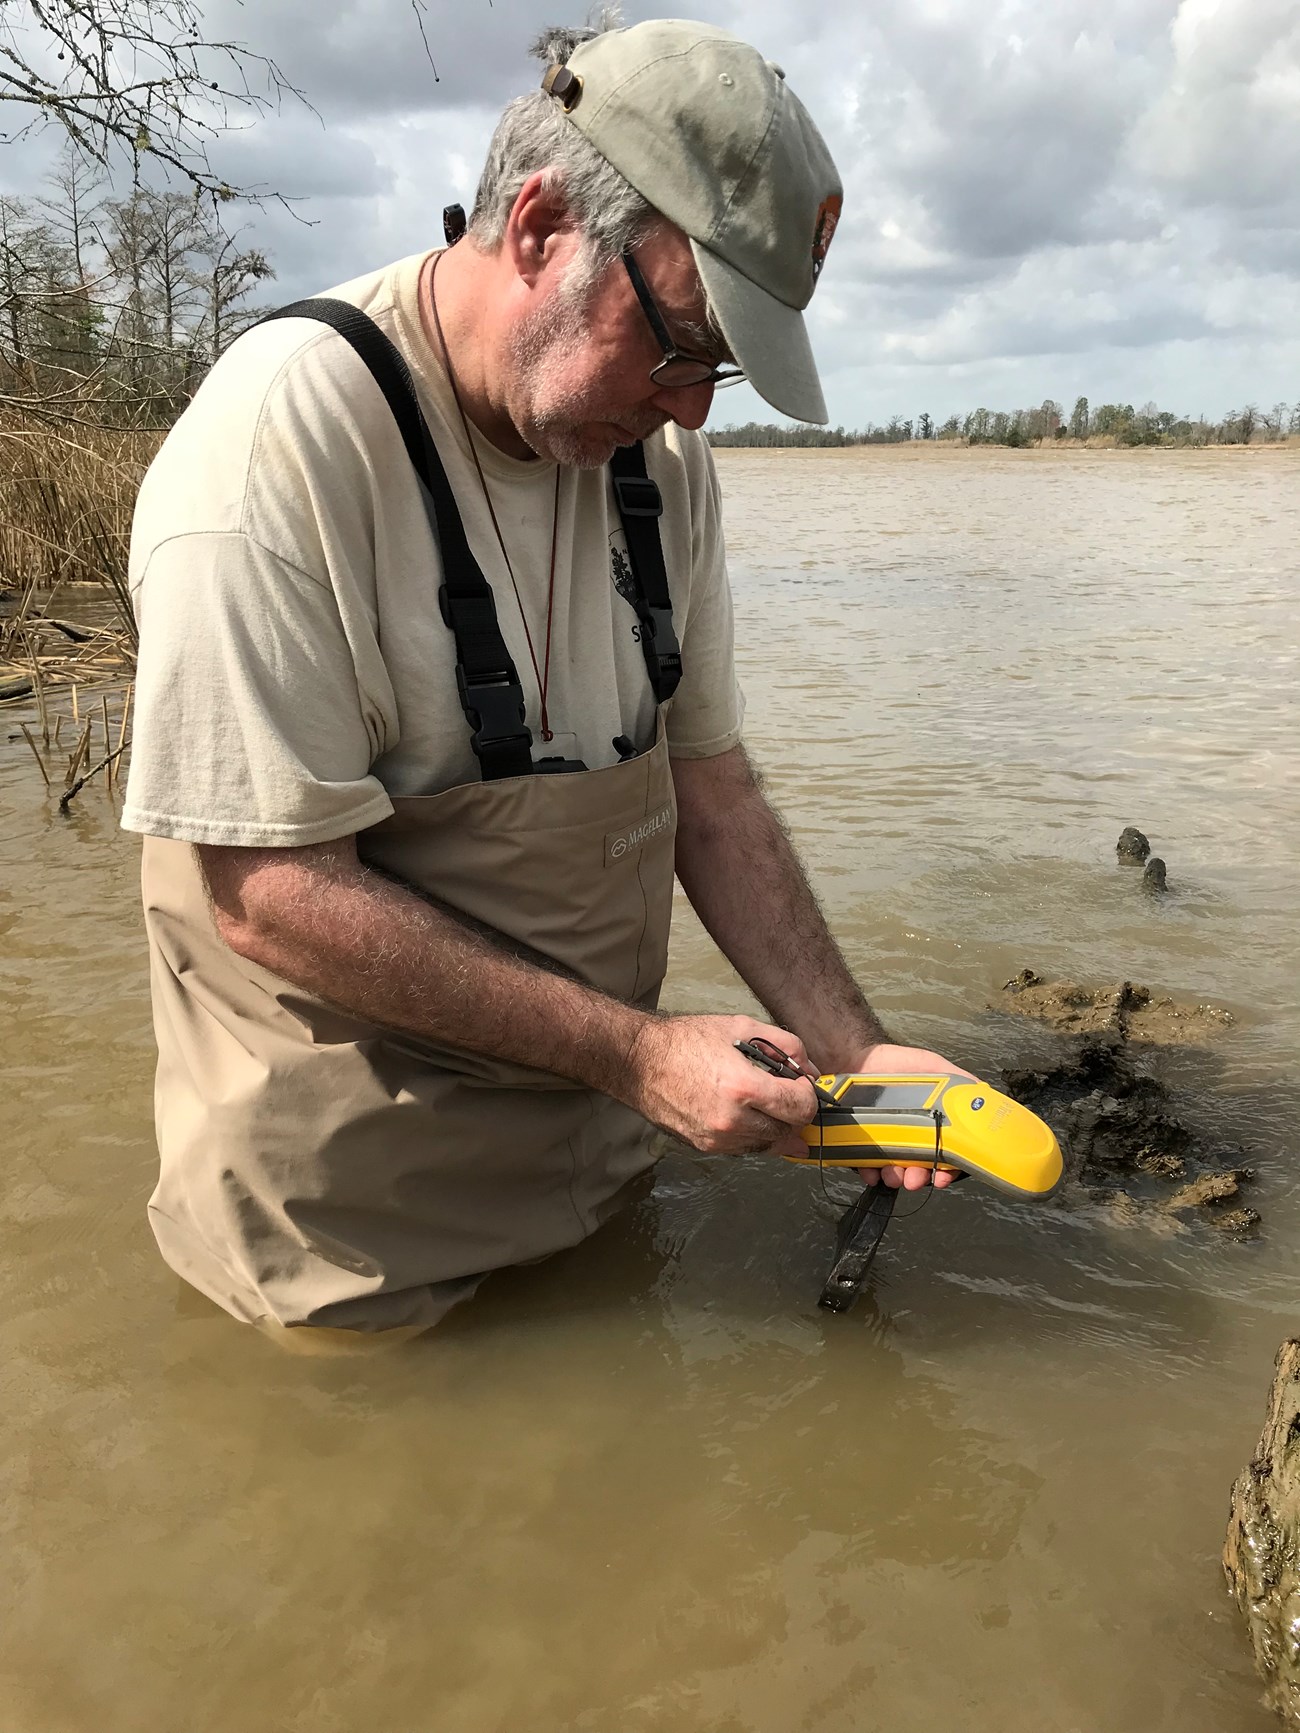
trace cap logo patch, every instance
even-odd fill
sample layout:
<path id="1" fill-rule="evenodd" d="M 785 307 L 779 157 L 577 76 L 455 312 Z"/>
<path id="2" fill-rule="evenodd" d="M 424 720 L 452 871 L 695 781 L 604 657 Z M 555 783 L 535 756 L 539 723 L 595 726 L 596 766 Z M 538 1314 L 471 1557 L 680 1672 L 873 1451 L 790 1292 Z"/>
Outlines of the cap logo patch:
<path id="1" fill-rule="evenodd" d="M 812 246 L 812 257 L 814 281 L 819 277 L 832 239 L 837 227 L 842 207 L 842 195 L 834 194 L 823 200 L 818 212 Z"/>

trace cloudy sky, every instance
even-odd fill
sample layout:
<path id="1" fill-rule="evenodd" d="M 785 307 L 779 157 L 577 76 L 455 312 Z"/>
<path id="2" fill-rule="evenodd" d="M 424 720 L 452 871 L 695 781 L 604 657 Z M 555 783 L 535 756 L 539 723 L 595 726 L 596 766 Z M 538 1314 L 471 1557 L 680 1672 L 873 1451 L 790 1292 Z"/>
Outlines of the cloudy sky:
<path id="1" fill-rule="evenodd" d="M 694 0 L 689 14 L 738 32 L 779 63 L 823 129 L 846 183 L 845 213 L 809 316 L 833 421 L 848 424 L 1057 399 L 1144 402 L 1216 418 L 1238 403 L 1300 400 L 1300 0 L 821 0 Z M 248 213 L 248 238 L 267 248 L 278 270 L 277 298 L 291 299 L 437 241 L 443 204 L 470 200 L 487 139 L 501 105 L 538 77 L 525 47 L 543 23 L 573 21 L 554 0 L 430 0 L 423 19 L 439 80 L 435 82 L 410 0 L 207 0 L 208 24 L 273 57 L 318 112 L 287 104 L 214 153 L 222 173 L 298 196 L 299 222 L 273 206 Z M 12 190 L 26 190 L 44 146 L 4 146 L 0 172 Z M 743 389 L 719 397 L 714 422 L 772 415 Z M 628 0 L 628 22 L 656 15 L 656 8 Z"/>

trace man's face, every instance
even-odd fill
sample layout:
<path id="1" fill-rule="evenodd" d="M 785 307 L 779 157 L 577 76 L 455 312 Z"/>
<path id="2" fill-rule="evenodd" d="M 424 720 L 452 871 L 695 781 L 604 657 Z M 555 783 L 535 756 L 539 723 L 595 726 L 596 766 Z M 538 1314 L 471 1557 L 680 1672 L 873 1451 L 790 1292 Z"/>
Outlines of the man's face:
<path id="1" fill-rule="evenodd" d="M 620 261 L 616 260 L 593 278 L 580 253 L 569 260 L 547 300 L 513 326 L 508 342 L 509 364 L 506 398 L 510 419 L 524 441 L 541 456 L 570 467 L 597 468 L 608 462 L 615 448 L 644 439 L 671 420 L 693 429 L 706 419 L 715 387 L 710 384 L 665 389 L 649 377 L 664 355 Z M 674 341 L 689 353 L 721 359 L 703 326 L 705 302 L 688 241 L 677 230 L 660 229 L 636 249 L 637 260 Z"/>

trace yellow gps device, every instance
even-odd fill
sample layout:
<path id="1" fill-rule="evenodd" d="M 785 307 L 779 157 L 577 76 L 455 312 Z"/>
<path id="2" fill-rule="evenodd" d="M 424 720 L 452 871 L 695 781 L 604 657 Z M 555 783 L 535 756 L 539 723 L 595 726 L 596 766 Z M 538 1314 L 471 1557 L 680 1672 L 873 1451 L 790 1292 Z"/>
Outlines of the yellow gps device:
<path id="1" fill-rule="evenodd" d="M 799 1133 L 808 1147 L 806 1156 L 786 1158 L 799 1163 L 829 1167 L 880 1167 L 896 1163 L 919 1164 L 964 1172 L 1014 1196 L 1044 1198 L 1054 1190 L 1063 1175 L 1060 1147 L 1050 1127 L 1023 1105 L 983 1083 L 956 1074 L 834 1075 L 817 1078 L 818 1118 Z"/>

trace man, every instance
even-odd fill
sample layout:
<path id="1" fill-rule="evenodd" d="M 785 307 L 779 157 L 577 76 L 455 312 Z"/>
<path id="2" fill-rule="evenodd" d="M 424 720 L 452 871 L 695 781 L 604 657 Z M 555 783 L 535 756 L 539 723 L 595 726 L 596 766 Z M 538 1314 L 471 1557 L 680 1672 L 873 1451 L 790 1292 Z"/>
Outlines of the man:
<path id="1" fill-rule="evenodd" d="M 802 319 L 839 211 L 840 183 L 822 140 L 777 67 L 712 27 L 660 22 L 608 33 L 551 33 L 544 89 L 511 105 L 496 132 L 466 239 L 346 285 L 335 297 L 364 311 L 405 356 L 449 486 L 436 519 L 390 405 L 352 345 L 306 310 L 245 334 L 212 372 L 144 481 L 130 573 L 142 635 L 134 755 L 124 824 L 145 833 L 143 882 L 160 1055 L 156 1104 L 162 1167 L 150 1221 L 172 1268 L 241 1319 L 365 1331 L 429 1326 L 497 1267 L 550 1253 L 592 1232 L 649 1164 L 652 1124 L 707 1152 L 794 1151 L 815 1107 L 809 1082 L 767 1075 L 736 1052 L 736 1040 L 761 1035 L 815 1070 L 933 1069 L 937 1055 L 893 1046 L 847 971 L 742 749 L 715 475 L 701 428 L 718 378 L 739 367 L 778 410 L 826 419 Z M 773 1018 L 659 1015 L 674 871 L 703 921 Z M 653 567 L 661 557 L 672 606 L 655 609 Z M 926 1183 L 916 1168 L 885 1172 L 888 1183 Z"/>

